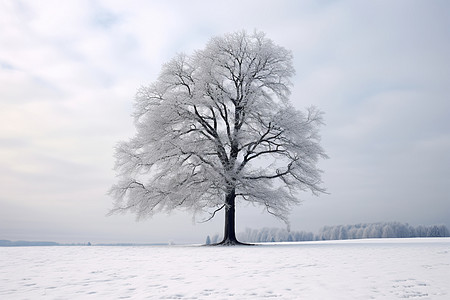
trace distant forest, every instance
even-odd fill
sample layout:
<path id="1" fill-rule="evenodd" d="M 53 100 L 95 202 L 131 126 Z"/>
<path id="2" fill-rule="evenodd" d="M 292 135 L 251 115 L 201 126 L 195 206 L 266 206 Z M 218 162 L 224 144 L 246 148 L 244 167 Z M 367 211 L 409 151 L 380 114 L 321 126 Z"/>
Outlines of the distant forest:
<path id="1" fill-rule="evenodd" d="M 396 222 L 390 222 L 388 223 L 375 223 L 350 225 L 328 226 L 321 228 L 317 234 L 311 232 L 299 231 L 287 231 L 286 229 L 278 228 L 246 229 L 245 231 L 238 234 L 238 239 L 243 242 L 279 242 L 302 241 L 339 240 L 354 239 L 377 238 L 404 238 L 427 237 L 450 237 L 449 229 L 445 225 L 417 226 L 413 226 Z M 211 238 L 208 236 L 206 240 L 207 244 L 212 243 L 216 243 L 221 240 L 218 234 Z"/>
<path id="2" fill-rule="evenodd" d="M 0 247 L 17 247 L 36 246 L 58 246 L 59 244 L 55 242 L 39 241 L 14 241 L 4 240 L 0 240 Z"/>

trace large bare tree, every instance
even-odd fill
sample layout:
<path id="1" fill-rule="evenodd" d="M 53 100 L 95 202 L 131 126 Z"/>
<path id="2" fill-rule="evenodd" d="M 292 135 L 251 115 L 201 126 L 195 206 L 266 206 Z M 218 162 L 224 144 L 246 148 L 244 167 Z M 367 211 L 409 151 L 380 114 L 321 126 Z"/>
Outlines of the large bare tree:
<path id="1" fill-rule="evenodd" d="M 294 73 L 291 52 L 275 44 L 261 32 L 250 34 L 243 31 L 214 38 L 203 49 L 189 56 L 180 54 L 163 66 L 161 73 L 155 83 L 139 88 L 136 97 L 134 117 L 137 133 L 131 140 L 119 143 L 116 149 L 116 169 L 120 179 L 111 189 L 111 194 L 115 200 L 111 213 L 131 211 L 136 214 L 138 219 L 151 216 L 155 213 L 179 208 L 191 210 L 195 214 L 207 212 L 210 220 L 221 209 L 225 209 L 225 226 L 223 244 L 238 244 L 235 233 L 235 215 L 236 201 L 244 201 L 262 205 L 271 214 L 287 222 L 287 216 L 292 205 L 299 203 L 298 191 L 310 190 L 314 195 L 324 191 L 321 185 L 321 172 L 317 167 L 318 159 L 327 157 L 320 145 L 319 127 L 322 123 L 322 113 L 313 107 L 302 113 L 289 103 L 291 79 Z"/>

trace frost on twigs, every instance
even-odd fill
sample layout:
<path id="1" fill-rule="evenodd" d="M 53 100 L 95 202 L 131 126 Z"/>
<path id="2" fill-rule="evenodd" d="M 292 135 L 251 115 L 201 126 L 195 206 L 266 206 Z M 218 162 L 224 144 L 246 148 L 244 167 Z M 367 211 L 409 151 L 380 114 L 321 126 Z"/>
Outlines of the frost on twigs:
<path id="1" fill-rule="evenodd" d="M 291 83 L 290 79 L 294 73 L 291 51 L 276 45 L 261 32 L 250 34 L 243 31 L 212 38 L 205 48 L 190 55 L 180 54 L 164 65 L 158 79 L 150 85 L 141 87 L 136 94 L 134 116 L 136 133 L 134 137 L 117 145 L 115 170 L 118 174 L 118 182 L 109 190 L 115 202 L 111 213 L 132 212 L 140 219 L 179 208 L 192 211 L 195 215 L 212 216 L 223 208 L 225 212 L 225 242 L 237 243 L 234 232 L 236 200 L 259 205 L 271 214 L 288 223 L 288 213 L 292 205 L 299 204 L 299 191 L 309 191 L 316 195 L 325 191 L 321 185 L 321 172 L 317 167 L 318 160 L 326 156 L 320 144 L 319 128 L 323 124 L 321 111 L 313 107 L 304 112 L 297 110 L 289 101 Z"/>

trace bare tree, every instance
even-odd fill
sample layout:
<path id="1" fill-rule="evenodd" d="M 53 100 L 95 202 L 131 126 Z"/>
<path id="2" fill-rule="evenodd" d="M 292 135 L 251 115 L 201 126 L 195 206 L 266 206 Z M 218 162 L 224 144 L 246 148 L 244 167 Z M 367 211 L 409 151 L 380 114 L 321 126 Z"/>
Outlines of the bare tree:
<path id="1" fill-rule="evenodd" d="M 222 244 L 238 244 L 235 233 L 235 213 L 236 199 L 262 205 L 268 212 L 286 222 L 291 205 L 299 203 L 298 191 L 310 190 L 314 195 L 324 191 L 321 185 L 321 172 L 317 167 L 318 159 L 327 157 L 320 145 L 319 127 L 322 123 L 322 112 L 310 107 L 305 113 L 294 108 L 289 102 L 291 79 L 294 73 L 291 52 L 275 44 L 261 32 L 250 34 L 243 31 L 211 39 L 204 49 L 189 56 L 180 54 L 163 66 L 162 71 L 157 81 L 137 91 L 134 116 L 137 133 L 131 140 L 119 143 L 116 149 L 116 169 L 120 179 L 110 190 L 115 202 L 111 213 L 130 211 L 136 214 L 138 219 L 151 216 L 156 212 L 172 210 L 176 208 L 187 209 L 195 213 L 209 213 L 208 221 L 221 209 L 225 209 L 225 229 Z"/>

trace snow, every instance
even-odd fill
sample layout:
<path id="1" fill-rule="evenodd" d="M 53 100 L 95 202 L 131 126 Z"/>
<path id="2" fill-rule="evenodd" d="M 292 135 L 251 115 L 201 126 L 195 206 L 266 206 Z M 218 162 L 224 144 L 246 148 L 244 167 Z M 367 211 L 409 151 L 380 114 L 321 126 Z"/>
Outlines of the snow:
<path id="1" fill-rule="evenodd" d="M 0 299 L 219 299 L 262 299 L 266 298 L 299 299 L 450 299 L 450 238 L 429 239 L 388 239 L 315 242 L 277 243 L 253 246 L 223 247 L 177 246 L 105 247 L 95 246 L 87 247 L 32 247 L 0 248 Z"/>

